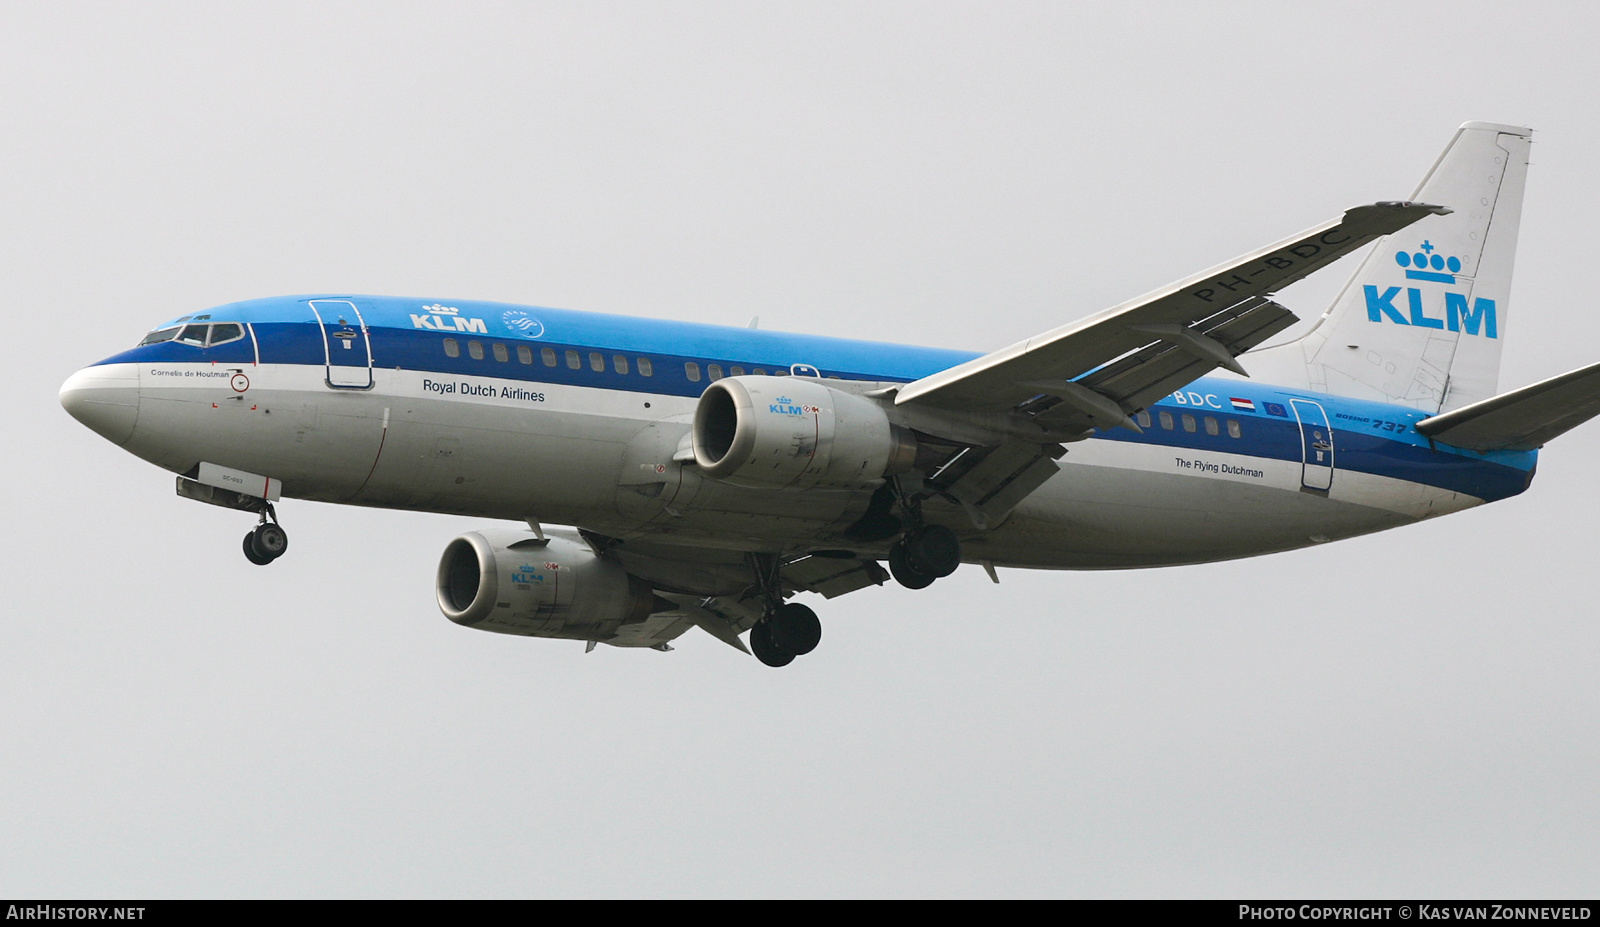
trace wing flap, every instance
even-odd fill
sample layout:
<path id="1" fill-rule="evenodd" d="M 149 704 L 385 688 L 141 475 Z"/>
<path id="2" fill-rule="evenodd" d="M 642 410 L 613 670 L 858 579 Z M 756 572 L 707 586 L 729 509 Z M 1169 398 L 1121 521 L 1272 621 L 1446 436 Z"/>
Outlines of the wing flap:
<path id="1" fill-rule="evenodd" d="M 1146 346 L 1076 381 L 1128 410 L 1138 411 L 1218 367 L 1214 358 L 1189 349 L 1176 340 L 1163 340 Z M 1209 339 L 1235 357 L 1292 325 L 1297 318 L 1286 308 L 1264 297 L 1252 298 L 1192 326 L 1186 331 Z M 1050 431 L 1071 431 L 1105 426 L 1064 404 L 1042 410 L 1035 419 Z"/>
<path id="2" fill-rule="evenodd" d="M 1023 441 L 1008 441 L 990 450 L 968 449 L 931 477 L 933 483 L 964 506 L 982 528 L 996 523 L 1026 496 L 1045 482 L 1059 470 L 1058 460 L 1065 452 L 1059 445 L 1044 445 Z M 976 457 L 976 462 L 968 466 L 965 457 Z"/>
<path id="3" fill-rule="evenodd" d="M 763 616 L 763 602 L 746 550 L 706 548 L 639 539 L 621 540 L 585 530 L 582 534 L 590 544 L 620 564 L 628 573 L 650 584 L 657 597 L 677 607 L 652 614 L 649 627 L 637 630 L 626 644 L 650 646 L 677 636 L 690 626 L 697 626 L 732 647 L 747 650 L 738 635 L 752 627 Z M 888 581 L 888 573 L 877 561 L 846 551 L 827 553 L 804 553 L 784 558 L 778 568 L 778 583 L 785 596 L 801 591 L 816 592 L 829 599 Z"/>
<path id="4" fill-rule="evenodd" d="M 663 597 L 677 605 L 676 613 L 714 637 L 734 648 L 746 653 L 750 652 L 739 636 L 761 617 L 760 611 L 735 601 L 713 598 L 699 598 L 683 594 L 667 593 Z"/>
<path id="5" fill-rule="evenodd" d="M 1600 414 L 1600 364 L 1595 364 L 1421 421 L 1415 426 L 1418 432 L 1438 442 L 1472 450 L 1531 450 Z"/>
<path id="6" fill-rule="evenodd" d="M 888 578 L 888 574 L 876 561 L 858 558 L 811 555 L 785 564 L 780 569 L 781 580 L 786 586 L 818 593 L 829 599 L 873 585 L 882 585 Z"/>
<path id="7" fill-rule="evenodd" d="M 1298 280 L 1382 236 L 1398 230 L 1428 215 L 1449 213 L 1444 207 L 1409 203 L 1382 203 L 1352 208 L 1341 217 L 1128 302 L 900 387 L 895 400 L 898 405 L 913 402 L 972 411 L 1005 411 L 1038 396 L 1037 381 L 1074 380 L 1133 353 L 1161 346 L 1148 360 L 1164 357 L 1176 349 L 1198 362 L 1170 360 L 1171 371 L 1151 377 L 1153 384 L 1134 389 L 1129 394 L 1163 393 L 1167 384 L 1192 368 L 1194 375 L 1170 388 L 1176 388 L 1227 361 L 1214 351 L 1193 350 L 1210 344 L 1195 341 L 1197 323 L 1234 311 L 1225 321 L 1242 320 L 1270 304 L 1274 308 L 1256 319 L 1263 326 L 1294 321 L 1291 313 L 1262 297 Z M 1242 341 L 1226 342 L 1211 338 L 1230 354 L 1243 353 Z M 1245 323 L 1239 332 L 1222 332 L 1242 337 Z"/>

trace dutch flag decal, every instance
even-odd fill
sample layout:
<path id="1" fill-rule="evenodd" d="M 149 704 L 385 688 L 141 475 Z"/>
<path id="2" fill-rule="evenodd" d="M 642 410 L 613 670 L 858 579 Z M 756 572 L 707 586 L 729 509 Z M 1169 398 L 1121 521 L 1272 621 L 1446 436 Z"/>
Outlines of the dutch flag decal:
<path id="1" fill-rule="evenodd" d="M 1230 400 L 1234 409 L 1240 411 L 1244 411 L 1255 412 L 1255 406 L 1252 400 L 1244 398 L 1231 397 Z"/>

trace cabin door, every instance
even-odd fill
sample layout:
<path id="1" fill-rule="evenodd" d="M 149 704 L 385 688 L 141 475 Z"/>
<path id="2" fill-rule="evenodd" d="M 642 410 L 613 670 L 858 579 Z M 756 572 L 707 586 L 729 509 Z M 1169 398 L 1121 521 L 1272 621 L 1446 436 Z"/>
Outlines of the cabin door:
<path id="1" fill-rule="evenodd" d="M 1302 490 L 1322 494 L 1329 493 L 1334 471 L 1334 456 L 1333 433 L 1323 406 L 1313 401 L 1296 399 L 1290 402 L 1299 423 L 1302 441 L 1303 468 L 1302 473 Z"/>
<path id="2" fill-rule="evenodd" d="M 309 304 L 322 332 L 325 349 L 326 367 L 326 386 L 337 389 L 370 389 L 372 385 L 372 362 L 369 334 L 359 309 L 353 302 L 346 300 L 312 300 Z"/>

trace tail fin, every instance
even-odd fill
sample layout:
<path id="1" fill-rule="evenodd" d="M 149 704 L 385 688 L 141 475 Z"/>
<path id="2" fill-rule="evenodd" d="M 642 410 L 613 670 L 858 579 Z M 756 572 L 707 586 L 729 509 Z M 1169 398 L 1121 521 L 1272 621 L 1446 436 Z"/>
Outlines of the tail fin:
<path id="1" fill-rule="evenodd" d="M 1532 130 L 1481 122 L 1464 123 L 1410 199 L 1453 209 L 1449 215 L 1427 217 L 1402 231 L 1380 240 L 1315 328 L 1299 340 L 1262 353 L 1301 353 L 1312 388 L 1337 395 L 1405 404 L 1431 413 L 1450 411 L 1496 395 L 1501 347 L 1508 328 L 1509 296 Z"/>

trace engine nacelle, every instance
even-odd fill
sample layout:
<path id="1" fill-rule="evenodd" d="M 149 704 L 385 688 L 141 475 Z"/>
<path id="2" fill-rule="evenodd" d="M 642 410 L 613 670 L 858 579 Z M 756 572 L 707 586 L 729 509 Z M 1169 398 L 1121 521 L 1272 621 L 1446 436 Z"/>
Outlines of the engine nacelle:
<path id="1" fill-rule="evenodd" d="M 518 529 L 490 529 L 463 534 L 449 542 L 439 564 L 436 589 L 438 603 L 445 616 L 459 625 L 505 634 L 584 640 L 608 640 L 622 626 L 646 621 L 657 602 L 652 588 L 644 581 L 625 572 L 619 565 L 599 557 L 583 541 L 552 536 L 542 540 Z"/>
<path id="2" fill-rule="evenodd" d="M 697 464 L 708 477 L 754 488 L 870 487 L 885 477 L 907 471 L 915 461 L 916 445 L 908 432 L 891 424 L 884 410 L 872 400 L 825 386 L 816 380 L 790 377 L 736 376 L 712 382 L 699 400 L 693 423 L 693 448 Z"/>

